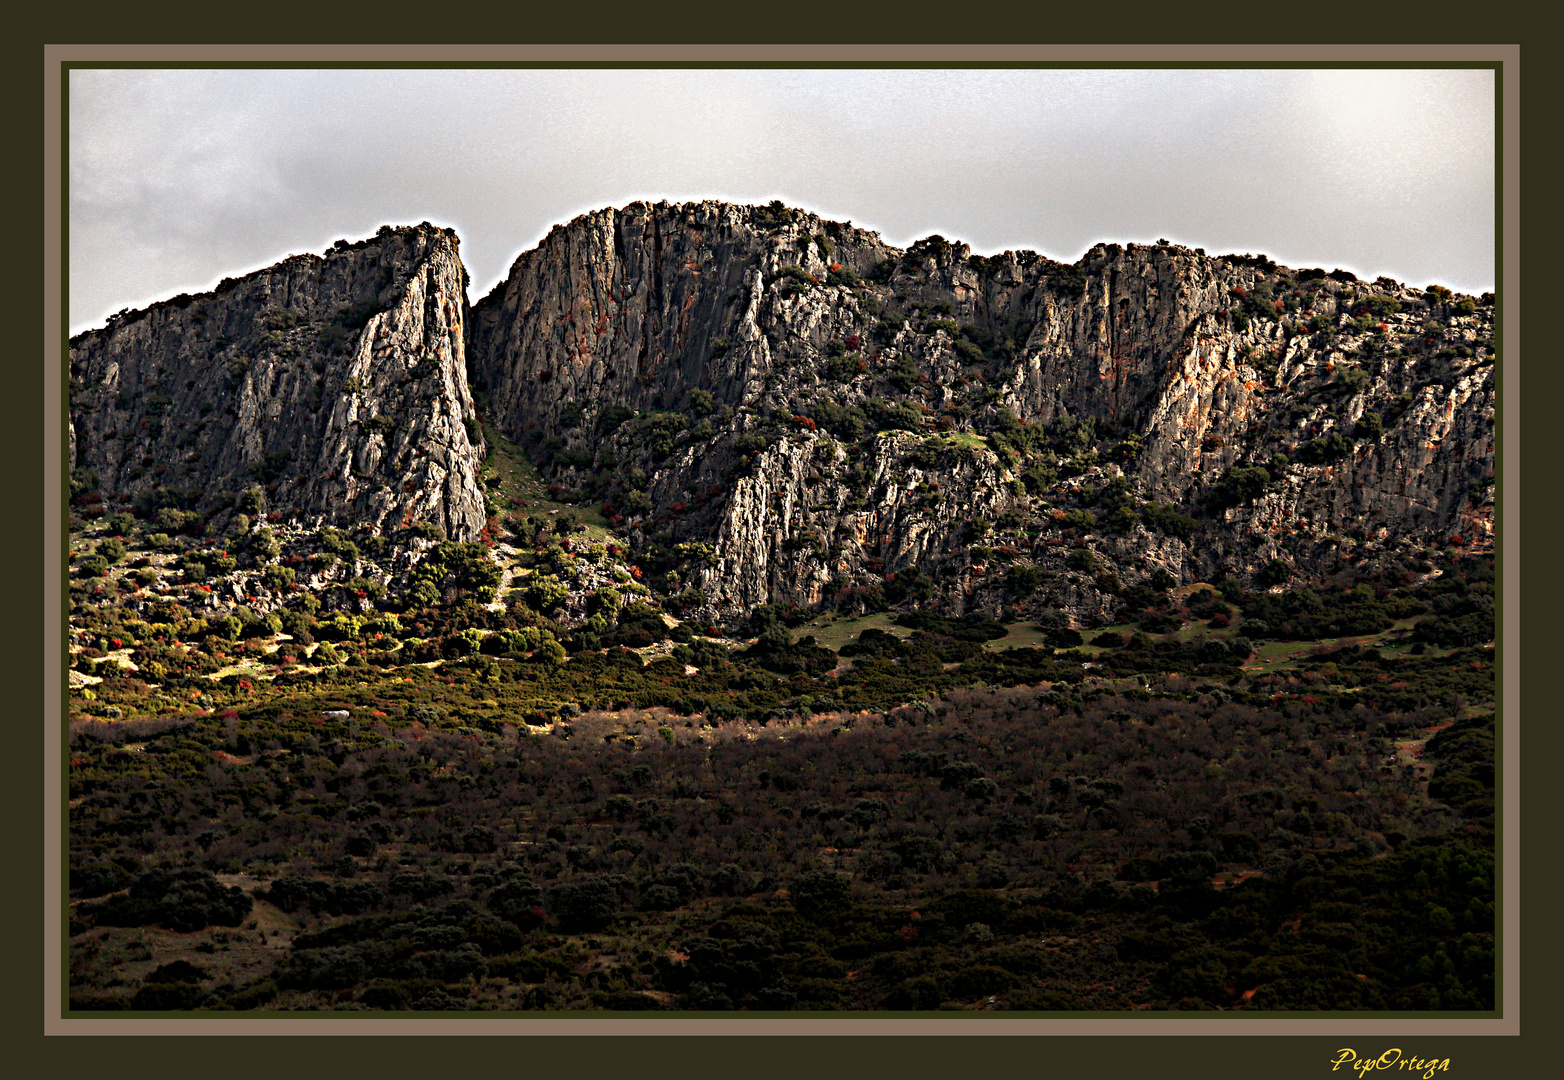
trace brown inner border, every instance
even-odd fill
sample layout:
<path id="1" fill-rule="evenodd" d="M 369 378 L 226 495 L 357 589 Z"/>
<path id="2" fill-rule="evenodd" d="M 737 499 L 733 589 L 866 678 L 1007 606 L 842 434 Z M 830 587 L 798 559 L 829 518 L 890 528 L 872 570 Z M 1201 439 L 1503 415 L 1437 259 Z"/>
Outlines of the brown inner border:
<path id="1" fill-rule="evenodd" d="M 1501 319 L 1500 548 L 1504 565 L 1501 696 L 1503 901 L 1501 1015 L 1500 1019 L 1253 1019 L 1236 1017 L 1031 1019 L 992 1017 L 889 1018 L 705 1019 L 480 1018 L 476 1019 L 61 1019 L 61 754 L 56 725 L 63 709 L 63 612 L 45 586 L 44 635 L 45 816 L 43 1008 L 45 1034 L 268 1035 L 328 1034 L 815 1035 L 827 1034 L 920 1035 L 1519 1035 L 1519 597 L 1519 270 L 1519 45 L 595 45 L 297 45 L 46 45 L 44 69 L 45 304 L 44 309 L 44 580 L 56 583 L 62 574 L 62 402 L 63 250 L 61 73 L 63 64 L 471 64 L 794 64 L 802 65 L 1129 64 L 1304 66 L 1346 63 L 1434 64 L 1501 62 L 1503 261 L 1498 268 Z"/>

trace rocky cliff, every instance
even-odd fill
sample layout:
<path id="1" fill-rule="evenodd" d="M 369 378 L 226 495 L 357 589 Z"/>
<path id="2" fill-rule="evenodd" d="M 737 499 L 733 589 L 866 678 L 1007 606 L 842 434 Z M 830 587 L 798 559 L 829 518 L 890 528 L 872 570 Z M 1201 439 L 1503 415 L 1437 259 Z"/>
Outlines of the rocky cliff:
<path id="1" fill-rule="evenodd" d="M 425 519 L 459 538 L 473 538 L 484 525 L 484 503 L 477 472 L 482 453 L 465 367 L 466 280 L 453 233 L 427 225 L 385 230 L 357 245 L 341 241 L 323 256 L 300 255 L 237 280 L 225 280 L 214 293 L 176 298 L 142 311 L 120 313 L 106 328 L 80 335 L 70 342 L 72 469 L 116 501 L 214 507 L 254 484 L 264 485 L 274 506 L 298 518 L 396 528 Z"/>
<path id="2" fill-rule="evenodd" d="M 1320 577 L 1394 548 L 1486 540 L 1491 530 L 1493 451 L 1492 306 L 1474 300 L 1321 270 L 1291 270 L 1254 255 L 1215 256 L 1169 244 L 1096 247 L 1072 267 L 1023 251 L 985 259 L 936 236 L 897 252 L 866 231 L 783 207 L 738 207 L 709 202 L 602 210 L 555 229 L 474 312 L 470 354 L 474 384 L 503 430 L 527 444 L 560 487 L 598 499 L 632 531 L 638 550 L 719 618 L 762 604 L 908 600 L 960 611 L 977 605 L 1090 622 L 1111 616 L 1128 584 L 1290 574 Z"/>
<path id="3" fill-rule="evenodd" d="M 1099 245 L 1071 266 L 1025 251 L 984 258 L 936 235 L 900 252 L 865 230 L 785 207 L 700 203 L 603 209 L 557 227 L 468 315 L 455 237 L 427 225 L 289 260 L 201 297 L 179 297 L 72 341 L 73 460 L 117 500 L 219 500 L 258 480 L 295 516 L 395 528 L 424 517 L 465 539 L 485 525 L 477 411 L 527 450 L 559 498 L 600 506 L 670 609 L 722 622 L 766 603 L 855 607 L 913 604 L 955 613 L 1010 610 L 1040 620 L 1099 625 L 1174 584 L 1234 577 L 1251 586 L 1417 557 L 1428 546 L 1487 544 L 1492 530 L 1494 365 L 1492 301 L 1320 269 L 1286 269 L 1259 255 L 1212 256 L 1175 245 Z"/>
<path id="4" fill-rule="evenodd" d="M 475 307 L 472 330 L 472 367 L 497 419 L 504 427 L 557 429 L 563 408 L 573 401 L 651 410 L 685 404 L 697 388 L 732 406 L 758 399 L 779 369 L 863 322 L 850 290 L 830 304 L 811 304 L 795 318 L 778 318 L 776 298 L 799 280 L 829 278 L 829 265 L 864 274 L 893 253 L 874 234 L 789 211 L 705 202 L 678 206 L 638 204 L 591 213 L 554 229 L 537 249 L 521 255 L 505 282 Z M 777 278 L 788 266 L 798 277 Z"/>

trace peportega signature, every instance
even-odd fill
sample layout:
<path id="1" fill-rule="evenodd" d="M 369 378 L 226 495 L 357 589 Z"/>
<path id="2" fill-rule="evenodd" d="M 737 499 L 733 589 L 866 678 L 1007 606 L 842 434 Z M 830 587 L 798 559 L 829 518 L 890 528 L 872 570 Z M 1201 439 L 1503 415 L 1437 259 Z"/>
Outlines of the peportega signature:
<path id="1" fill-rule="evenodd" d="M 1421 1074 L 1425 1079 L 1434 1077 L 1435 1073 L 1449 1071 L 1450 1059 L 1424 1059 L 1405 1053 L 1399 1048 L 1387 1049 L 1377 1057 L 1360 1057 L 1353 1048 L 1341 1048 L 1332 1062 L 1332 1073 L 1344 1065 L 1349 1065 L 1363 1076 L 1375 1070 L 1397 1069 Z"/>

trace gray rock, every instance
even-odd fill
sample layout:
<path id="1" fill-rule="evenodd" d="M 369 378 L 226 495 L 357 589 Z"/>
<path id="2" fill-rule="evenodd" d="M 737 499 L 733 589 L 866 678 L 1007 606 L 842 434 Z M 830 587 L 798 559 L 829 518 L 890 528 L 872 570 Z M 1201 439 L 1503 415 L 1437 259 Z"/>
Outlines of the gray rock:
<path id="1" fill-rule="evenodd" d="M 426 518 L 457 538 L 470 539 L 484 526 L 484 505 L 477 470 L 482 448 L 470 442 L 476 414 L 466 382 L 464 274 L 453 233 L 427 225 L 383 232 L 373 240 L 316 256 L 302 255 L 220 286 L 215 293 L 180 298 L 114 319 L 108 327 L 73 338 L 70 355 L 72 464 L 97 473 L 103 493 L 119 501 L 161 498 L 210 507 L 259 482 L 267 488 L 270 504 L 297 517 L 394 529 Z"/>
<path id="2" fill-rule="evenodd" d="M 915 604 L 954 613 L 1007 611 L 1054 624 L 1099 625 L 1123 614 L 1122 590 L 1168 574 L 1178 583 L 1258 577 L 1277 558 L 1306 580 L 1409 547 L 1492 541 L 1494 396 L 1491 306 L 1453 307 L 1383 278 L 1372 284 L 1172 246 L 1098 245 L 1072 267 L 1023 251 L 985 258 L 935 236 L 898 252 L 873 233 L 788 208 L 707 202 L 599 210 L 557 227 L 468 313 L 454 236 L 429 226 L 396 230 L 320 258 L 300 255 L 204 297 L 174 299 L 72 341 L 72 455 L 114 500 L 152 499 L 160 485 L 212 506 L 263 476 L 274 504 L 305 520 L 367 521 L 387 530 L 425 518 L 468 540 L 484 526 L 474 399 L 504 434 L 528 447 L 548 481 L 604 504 L 642 561 L 672 564 L 702 618 L 735 619 L 761 604 Z M 1267 470 L 1256 489 L 1225 508 L 1211 501 L 1231 469 Z M 1123 484 L 1132 514 L 1093 503 L 1110 482 Z M 1195 520 L 1165 527 L 1140 509 L 1158 502 Z M 361 330 L 344 326 L 344 308 L 369 315 Z"/>

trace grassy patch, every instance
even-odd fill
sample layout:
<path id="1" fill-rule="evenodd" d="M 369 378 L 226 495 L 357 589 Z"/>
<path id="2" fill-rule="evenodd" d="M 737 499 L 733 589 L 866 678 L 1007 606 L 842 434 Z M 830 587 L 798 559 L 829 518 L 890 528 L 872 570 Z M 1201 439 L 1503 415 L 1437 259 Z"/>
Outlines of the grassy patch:
<path id="1" fill-rule="evenodd" d="M 887 631 L 898 637 L 907 638 L 913 632 L 894 623 L 895 613 L 878 613 L 854 619 L 832 621 L 831 616 L 825 615 L 792 631 L 794 642 L 813 634 L 818 645 L 836 651 L 867 629 L 872 628 Z"/>
<path id="2" fill-rule="evenodd" d="M 988 449 L 988 442 L 986 436 L 968 431 L 955 431 L 932 437 L 932 441 L 938 441 L 950 446 L 968 447 L 975 449 Z"/>
<path id="3" fill-rule="evenodd" d="M 592 541 L 603 540 L 613 535 L 599 507 L 559 502 L 549 498 L 547 485 L 521 447 L 505 437 L 488 418 L 481 421 L 489 452 L 481 468 L 481 477 L 486 490 L 504 513 L 542 514 L 577 520 L 584 524 Z"/>
<path id="4" fill-rule="evenodd" d="M 1029 624 L 1016 623 L 1005 625 L 1008 632 L 1006 637 L 984 642 L 982 647 L 988 651 L 999 652 L 1012 648 L 1052 648 L 1045 639 L 1044 632 Z"/>

